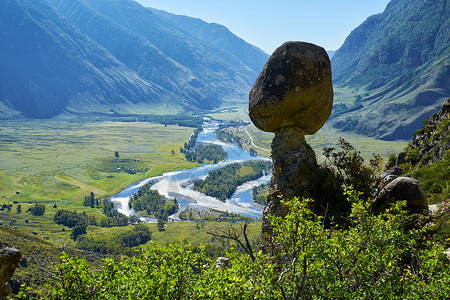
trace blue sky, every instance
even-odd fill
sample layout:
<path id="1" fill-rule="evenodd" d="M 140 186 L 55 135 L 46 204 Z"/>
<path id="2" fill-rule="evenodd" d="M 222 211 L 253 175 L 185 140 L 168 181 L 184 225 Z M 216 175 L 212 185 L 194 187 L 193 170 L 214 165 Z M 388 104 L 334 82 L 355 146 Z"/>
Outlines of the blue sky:
<path id="1" fill-rule="evenodd" d="M 248 42 L 260 48 L 270 54 L 282 43 L 289 40 L 305 41 L 317 44 L 328 50 L 337 50 L 351 31 L 371 15 L 382 12 L 390 0 L 277 0 L 175 0 L 135 0 L 145 6 L 161 9 L 169 12 L 199 18 L 205 21 L 218 23 L 224 25 L 234 33 Z"/>

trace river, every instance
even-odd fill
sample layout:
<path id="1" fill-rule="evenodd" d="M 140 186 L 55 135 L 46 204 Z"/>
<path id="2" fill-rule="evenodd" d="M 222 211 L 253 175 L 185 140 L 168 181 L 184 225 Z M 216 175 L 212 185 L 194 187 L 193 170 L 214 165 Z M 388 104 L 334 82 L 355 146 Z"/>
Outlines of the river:
<path id="1" fill-rule="evenodd" d="M 200 210 L 209 208 L 238 214 L 255 218 L 262 217 L 262 210 L 259 205 L 252 203 L 252 188 L 259 185 L 270 181 L 271 174 L 267 174 L 257 180 L 248 182 L 238 187 L 232 197 L 224 202 L 218 199 L 193 190 L 192 188 L 194 180 L 203 179 L 208 175 L 209 171 L 237 162 L 242 162 L 255 159 L 262 160 L 270 160 L 269 158 L 258 156 L 251 156 L 248 152 L 241 149 L 233 144 L 224 143 L 218 140 L 215 135 L 215 131 L 219 125 L 218 123 L 205 123 L 203 131 L 199 133 L 196 144 L 217 144 L 222 146 L 224 150 L 228 153 L 228 157 L 223 161 L 216 164 L 204 164 L 200 167 L 165 173 L 159 176 L 151 177 L 131 185 L 117 194 L 111 197 L 111 201 L 115 202 L 118 211 L 128 216 L 137 214 L 133 210 L 129 208 L 128 203 L 131 195 L 137 192 L 139 188 L 150 181 L 155 180 L 158 182 L 151 187 L 162 195 L 170 199 L 176 198 L 180 206 L 180 210 L 168 219 L 178 220 L 178 213 L 186 209 L 187 207 Z M 141 217 L 141 220 L 148 222 L 155 222 L 157 220 Z"/>

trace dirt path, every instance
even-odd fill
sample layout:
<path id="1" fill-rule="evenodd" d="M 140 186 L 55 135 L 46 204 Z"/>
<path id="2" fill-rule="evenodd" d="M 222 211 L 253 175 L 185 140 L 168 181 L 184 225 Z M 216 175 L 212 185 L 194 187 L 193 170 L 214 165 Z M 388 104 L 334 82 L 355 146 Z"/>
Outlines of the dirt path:
<path id="1" fill-rule="evenodd" d="M 252 146 L 256 148 L 264 151 L 271 152 L 271 150 L 260 147 L 254 144 L 254 142 L 253 138 L 247 130 L 247 127 L 251 125 L 249 125 L 245 127 L 244 130 L 249 137 L 251 142 Z"/>

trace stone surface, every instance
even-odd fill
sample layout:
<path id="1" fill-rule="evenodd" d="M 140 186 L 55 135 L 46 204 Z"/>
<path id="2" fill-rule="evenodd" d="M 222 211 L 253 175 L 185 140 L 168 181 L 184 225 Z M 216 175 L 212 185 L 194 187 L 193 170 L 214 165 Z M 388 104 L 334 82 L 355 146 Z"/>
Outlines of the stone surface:
<path id="1" fill-rule="evenodd" d="M 249 95 L 249 111 L 250 117 L 255 126 L 264 131 L 274 132 L 283 127 L 290 126 L 296 126 L 302 129 L 305 134 L 313 134 L 319 130 L 328 119 L 332 111 L 333 95 L 330 61 L 326 52 L 323 48 L 310 43 L 298 42 L 286 42 L 275 50 L 257 79 Z"/>
<path id="2" fill-rule="evenodd" d="M 412 178 L 406 177 L 398 177 L 391 182 L 382 189 L 379 194 L 377 198 L 374 202 L 372 206 L 373 211 L 377 213 L 383 212 L 389 205 L 397 201 L 406 200 L 406 208 L 409 212 L 414 213 L 419 213 L 424 211 L 428 209 L 428 204 L 427 199 L 425 193 L 421 187 L 419 181 Z"/>
<path id="3" fill-rule="evenodd" d="M 0 242 L 0 246 L 2 246 L 0 249 L 0 298 L 6 298 L 10 295 L 11 291 L 11 287 L 9 286 L 8 282 L 12 277 L 21 259 L 22 255 L 17 249 L 5 246 Z"/>
<path id="4" fill-rule="evenodd" d="M 318 166 L 314 150 L 308 145 L 303 134 L 302 128 L 291 126 L 282 128 L 276 132 L 272 144 L 272 176 L 268 199 L 268 203 L 263 212 L 263 216 L 271 215 L 280 216 L 286 215 L 285 207 L 280 202 L 281 199 L 290 199 L 294 197 L 310 197 L 314 198 L 316 189 L 317 191 Z M 262 232 L 266 237 L 271 235 L 271 227 L 269 222 L 263 217 Z"/>

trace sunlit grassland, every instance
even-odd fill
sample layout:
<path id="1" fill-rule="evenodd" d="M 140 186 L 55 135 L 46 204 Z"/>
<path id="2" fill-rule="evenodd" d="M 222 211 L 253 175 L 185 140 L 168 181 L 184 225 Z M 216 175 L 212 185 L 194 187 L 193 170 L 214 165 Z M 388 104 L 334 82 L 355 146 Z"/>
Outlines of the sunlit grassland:
<path id="1" fill-rule="evenodd" d="M 249 117 L 248 116 L 248 106 L 249 105 L 245 104 L 243 105 L 235 106 L 223 109 L 217 112 L 209 113 L 207 116 L 211 117 L 218 120 L 231 121 L 250 121 Z"/>
<path id="2" fill-rule="evenodd" d="M 408 141 L 398 140 L 400 141 L 388 141 L 380 140 L 349 132 L 343 132 L 326 125 L 312 136 L 306 136 L 306 141 L 311 145 L 320 161 L 324 147 L 336 147 L 339 137 L 341 137 L 352 144 L 357 150 L 361 152 L 362 157 L 367 161 L 372 158 L 374 153 L 383 156 L 385 163 L 390 154 L 395 153 L 397 154 L 403 150 L 407 145 Z M 253 138 L 255 145 L 265 149 L 271 149 L 271 144 L 274 134 L 261 131 L 253 125 L 251 125 L 245 128 Z M 249 139 L 247 135 L 242 128 L 237 134 L 242 138 L 246 140 L 246 147 L 250 148 Z M 257 150 L 259 155 L 270 156 L 270 152 L 258 149 L 254 149 Z"/>
<path id="3" fill-rule="evenodd" d="M 67 204 L 82 203 L 83 197 L 93 191 L 97 197 L 115 194 L 131 183 L 169 171 L 194 167 L 198 165 L 187 161 L 179 152 L 180 148 L 193 132 L 192 128 L 144 123 L 94 123 L 84 124 L 49 121 L 33 121 L 29 122 L 0 122 L 0 196 L 5 201 L 52 203 Z M 118 169 L 126 169 L 145 170 L 132 175 Z M 119 151 L 120 159 L 115 158 L 115 151 Z M 173 149 L 176 154 L 170 154 Z"/>
<path id="4" fill-rule="evenodd" d="M 213 236 L 207 232 L 213 232 L 217 228 L 221 228 L 224 226 L 234 226 L 238 228 L 242 226 L 242 222 L 237 222 L 232 224 L 227 222 L 213 222 L 209 221 L 201 223 L 189 222 L 177 222 L 167 223 L 165 227 L 165 231 L 157 231 L 157 224 L 148 224 L 153 234 L 154 240 L 161 245 L 165 245 L 180 242 L 188 242 L 192 245 L 199 245 L 200 243 L 205 244 L 214 240 Z M 255 240 L 259 238 L 261 234 L 261 221 L 248 223 L 248 235 L 250 240 Z M 231 242 L 231 247 L 235 242 Z"/>

